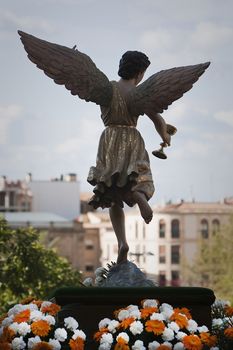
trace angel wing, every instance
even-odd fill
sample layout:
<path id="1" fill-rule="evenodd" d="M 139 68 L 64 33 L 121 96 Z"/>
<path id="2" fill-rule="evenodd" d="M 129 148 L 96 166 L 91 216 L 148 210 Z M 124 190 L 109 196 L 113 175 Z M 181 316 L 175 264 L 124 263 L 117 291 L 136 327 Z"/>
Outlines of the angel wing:
<path id="1" fill-rule="evenodd" d="M 99 105 L 106 106 L 110 104 L 112 97 L 112 86 L 108 79 L 96 66 L 89 56 L 77 50 L 42 40 L 24 32 L 18 31 L 22 42 L 30 60 L 37 65 L 37 67 L 43 70 L 46 75 L 53 79 L 55 83 L 65 86 L 69 91 L 70 89 L 72 95 L 77 95 L 82 99 L 93 102 Z"/>
<path id="2" fill-rule="evenodd" d="M 169 104 L 183 96 L 183 94 L 191 89 L 193 85 L 204 72 L 210 64 L 210 62 L 205 62 L 207 63 L 181 67 L 176 67 L 171 69 L 163 70 L 153 75 L 133 90 L 130 95 L 128 101 L 130 111 L 134 114 L 137 115 L 149 114 L 153 112 L 157 113 L 161 113 L 168 108 Z"/>

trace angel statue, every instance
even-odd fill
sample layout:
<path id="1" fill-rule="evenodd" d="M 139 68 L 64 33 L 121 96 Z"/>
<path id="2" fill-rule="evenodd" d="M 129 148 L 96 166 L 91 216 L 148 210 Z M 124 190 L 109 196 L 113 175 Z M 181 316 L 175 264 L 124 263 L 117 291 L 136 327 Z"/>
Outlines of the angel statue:
<path id="1" fill-rule="evenodd" d="M 75 48 L 70 48 L 45 41 L 23 32 L 19 31 L 19 35 L 30 60 L 56 83 L 65 86 L 73 95 L 77 95 L 82 99 L 93 102 L 99 105 L 101 110 L 101 115 L 105 128 L 100 138 L 97 156 L 96 165 L 91 167 L 88 176 L 87 181 L 94 186 L 94 194 L 89 203 L 95 208 L 109 208 L 110 217 L 118 242 L 118 255 L 117 264 L 126 261 L 129 248 L 127 243 L 123 208 L 125 203 L 131 207 L 137 204 L 142 217 L 147 224 L 152 220 L 153 212 L 148 202 L 154 192 L 154 188 L 149 159 L 143 139 L 136 127 L 139 116 L 146 114 L 152 121 L 156 130 L 162 139 L 162 146 L 170 145 L 171 136 L 176 129 L 166 123 L 160 114 L 174 101 L 180 98 L 186 92 L 191 89 L 193 85 L 204 72 L 210 63 L 206 63 L 163 70 L 153 75 L 139 85 L 150 62 L 148 58 L 144 53 L 136 51 L 128 51 L 124 53 L 120 61 L 118 74 L 120 77 L 119 81 L 109 81 L 105 74 L 100 71 L 89 57 Z"/>

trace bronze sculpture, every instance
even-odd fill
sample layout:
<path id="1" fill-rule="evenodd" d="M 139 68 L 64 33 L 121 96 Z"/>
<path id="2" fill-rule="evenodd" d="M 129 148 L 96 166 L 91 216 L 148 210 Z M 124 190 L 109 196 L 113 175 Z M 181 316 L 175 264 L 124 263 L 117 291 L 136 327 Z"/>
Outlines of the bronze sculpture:
<path id="1" fill-rule="evenodd" d="M 145 114 L 150 118 L 163 141 L 159 152 L 153 151 L 154 155 L 166 158 L 163 152 L 163 148 L 170 144 L 170 139 L 177 129 L 166 123 L 160 114 L 174 101 L 180 98 L 186 92 L 191 89 L 193 85 L 204 72 L 210 63 L 206 63 L 163 70 L 153 75 L 144 82 L 139 85 L 150 62 L 145 54 L 137 51 L 127 51 L 121 58 L 118 74 L 121 78 L 118 82 L 114 81 L 110 82 L 106 76 L 98 69 L 89 57 L 75 48 L 70 48 L 42 40 L 19 30 L 21 39 L 30 60 L 34 63 L 58 84 L 64 85 L 73 95 L 77 95 L 82 99 L 96 103 L 101 107 L 101 117 L 104 123 L 105 127 L 100 139 L 97 157 L 96 166 L 91 167 L 88 176 L 88 182 L 94 186 L 94 195 L 89 203 L 95 207 L 109 208 L 110 216 L 118 242 L 118 255 L 117 264 L 126 261 L 129 247 L 126 239 L 123 206 L 124 202 L 131 206 L 138 204 L 142 218 L 147 224 L 151 221 L 153 213 L 148 203 L 154 192 L 154 188 L 148 155 L 142 138 L 136 127 L 138 116 Z"/>

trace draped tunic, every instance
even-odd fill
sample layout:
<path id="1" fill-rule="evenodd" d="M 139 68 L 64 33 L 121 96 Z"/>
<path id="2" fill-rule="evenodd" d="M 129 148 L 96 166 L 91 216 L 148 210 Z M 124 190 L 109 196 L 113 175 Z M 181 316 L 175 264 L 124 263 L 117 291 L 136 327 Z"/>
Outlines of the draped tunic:
<path id="1" fill-rule="evenodd" d="M 91 185 L 95 186 L 93 191 L 94 195 L 89 202 L 94 208 L 103 207 L 101 208 L 110 207 L 113 203 L 117 203 L 123 208 L 123 201 L 127 203 L 130 207 L 136 204 L 131 200 L 125 198 L 124 194 L 133 191 L 143 192 L 147 200 L 151 198 L 154 192 L 154 188 L 148 154 L 145 148 L 144 140 L 139 132 L 136 128 L 138 117 L 131 115 L 127 106 L 127 102 L 125 97 L 121 95 L 117 82 L 111 82 L 113 87 L 113 95 L 111 105 L 107 107 L 101 107 L 101 115 L 105 128 L 100 138 L 96 161 L 96 165 L 91 167 L 88 176 L 87 180 Z"/>

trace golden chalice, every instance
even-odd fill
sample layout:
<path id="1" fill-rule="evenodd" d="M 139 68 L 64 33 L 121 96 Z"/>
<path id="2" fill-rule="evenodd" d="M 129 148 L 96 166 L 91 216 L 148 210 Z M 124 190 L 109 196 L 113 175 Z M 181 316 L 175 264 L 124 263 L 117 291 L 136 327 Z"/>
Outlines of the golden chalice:
<path id="1" fill-rule="evenodd" d="M 164 152 L 164 148 L 168 146 L 167 143 L 163 142 L 161 143 L 160 144 L 161 147 L 159 149 L 152 152 L 153 155 L 161 159 L 167 159 L 167 155 Z M 177 128 L 172 125 L 168 124 L 167 125 L 167 133 L 171 135 L 172 136 L 177 132 Z"/>

